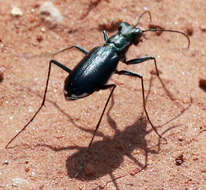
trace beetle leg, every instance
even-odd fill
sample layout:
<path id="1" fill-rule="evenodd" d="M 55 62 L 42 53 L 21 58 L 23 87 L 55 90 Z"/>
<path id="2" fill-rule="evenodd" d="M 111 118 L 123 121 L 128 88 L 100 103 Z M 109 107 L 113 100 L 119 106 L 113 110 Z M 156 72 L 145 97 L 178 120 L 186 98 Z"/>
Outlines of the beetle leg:
<path id="1" fill-rule="evenodd" d="M 51 71 L 51 65 L 52 63 L 63 69 L 65 71 L 69 73 L 72 71 L 72 70 L 60 63 L 54 60 L 51 60 L 49 63 L 49 68 L 47 78 L 46 85 L 43 98 L 42 102 L 40 106 L 33 116 L 21 130 L 9 141 L 5 147 L 6 148 L 8 148 L 9 144 L 21 133 L 26 129 L 28 125 L 32 122 L 39 112 L 44 105 L 46 99 L 46 95 L 48 87 L 49 79 Z"/>
<path id="2" fill-rule="evenodd" d="M 69 73 L 71 73 L 72 70 L 67 67 L 64 65 L 60 63 L 55 60 L 51 60 L 49 64 L 51 65 L 51 63 L 52 63 L 56 65 L 65 71 Z M 51 69 L 51 66 L 49 66 L 49 70 Z M 49 71 L 49 72 L 50 72 L 51 71 Z M 48 76 L 49 78 L 49 75 Z"/>
<path id="3" fill-rule="evenodd" d="M 143 104 L 144 110 L 147 118 L 153 129 L 157 135 L 161 138 L 163 137 L 158 133 L 158 132 L 154 125 L 152 123 L 149 117 L 149 115 L 146 108 L 145 94 L 144 91 L 144 83 L 143 76 L 140 75 L 136 73 L 124 70 L 118 71 L 116 69 L 115 73 L 119 75 L 124 75 L 140 78 L 141 80 L 142 90 Z"/>
<path id="4" fill-rule="evenodd" d="M 112 95 L 116 86 L 115 84 L 112 84 L 108 85 L 103 85 L 105 86 L 101 87 L 101 90 L 103 90 L 111 88 L 111 91 L 109 97 L 108 97 L 105 105 L 101 115 L 97 124 L 94 133 L 93 131 L 93 135 L 88 147 L 88 149 L 91 147 L 93 140 L 99 127 L 103 116 L 107 106 Z"/>
<path id="5" fill-rule="evenodd" d="M 89 52 L 87 50 L 82 47 L 74 45 L 75 46 L 70 46 L 62 49 L 54 53 L 53 52 L 53 56 L 54 56 L 60 53 L 70 49 L 75 48 L 79 50 L 85 54 L 86 56 Z"/>
<path id="6" fill-rule="evenodd" d="M 123 62 L 128 65 L 133 64 L 138 64 L 149 60 L 153 60 L 155 65 L 156 72 L 157 76 L 159 76 L 159 72 L 157 66 L 156 60 L 155 57 L 149 56 L 146 57 L 138 58 L 126 61 Z"/>

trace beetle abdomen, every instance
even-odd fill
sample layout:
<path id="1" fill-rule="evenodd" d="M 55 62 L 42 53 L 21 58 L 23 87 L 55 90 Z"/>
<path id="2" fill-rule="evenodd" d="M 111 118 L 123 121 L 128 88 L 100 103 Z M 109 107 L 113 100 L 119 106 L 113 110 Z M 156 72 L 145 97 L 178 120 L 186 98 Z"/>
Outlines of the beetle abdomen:
<path id="1" fill-rule="evenodd" d="M 90 53 L 83 58 L 80 62 L 73 70 L 70 75 L 66 78 L 65 83 L 64 90 L 67 94 L 67 97 L 74 99 L 82 98 L 91 94 L 95 91 L 100 89 L 103 85 L 105 85 L 115 70 L 120 59 L 115 49 L 115 47 L 110 44 L 109 44 L 102 47 L 98 47 L 93 49 Z"/>

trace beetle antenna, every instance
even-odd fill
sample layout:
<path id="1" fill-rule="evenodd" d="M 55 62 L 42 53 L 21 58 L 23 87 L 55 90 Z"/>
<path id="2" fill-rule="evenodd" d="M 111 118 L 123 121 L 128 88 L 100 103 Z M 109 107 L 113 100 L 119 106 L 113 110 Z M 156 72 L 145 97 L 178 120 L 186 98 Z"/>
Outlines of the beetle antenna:
<path id="1" fill-rule="evenodd" d="M 190 46 L 190 39 L 188 35 L 183 32 L 175 30 L 170 30 L 162 29 L 150 28 L 152 29 L 148 29 L 141 32 L 149 32 L 147 31 L 156 32 L 169 32 L 178 33 L 182 35 L 187 38 L 188 44 L 187 48 L 191 47 Z"/>
<path id="2" fill-rule="evenodd" d="M 146 14 L 148 14 L 150 19 L 150 23 L 152 20 L 152 19 L 150 11 L 146 10 L 148 11 L 145 11 L 139 16 L 137 21 L 135 25 L 134 24 L 135 28 L 139 23 L 141 18 Z"/>

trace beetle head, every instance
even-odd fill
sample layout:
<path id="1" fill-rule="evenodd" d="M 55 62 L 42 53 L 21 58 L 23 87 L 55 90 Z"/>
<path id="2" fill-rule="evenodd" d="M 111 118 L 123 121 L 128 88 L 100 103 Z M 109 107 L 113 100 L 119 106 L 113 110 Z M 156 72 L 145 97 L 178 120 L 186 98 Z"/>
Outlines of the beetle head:
<path id="1" fill-rule="evenodd" d="M 130 24 L 126 22 L 122 22 L 122 24 L 121 22 L 118 29 L 119 33 L 119 34 L 123 35 L 125 37 L 134 44 L 137 45 L 140 40 L 141 36 L 142 36 L 143 32 L 140 28 L 136 28 L 135 26 L 131 26 Z"/>

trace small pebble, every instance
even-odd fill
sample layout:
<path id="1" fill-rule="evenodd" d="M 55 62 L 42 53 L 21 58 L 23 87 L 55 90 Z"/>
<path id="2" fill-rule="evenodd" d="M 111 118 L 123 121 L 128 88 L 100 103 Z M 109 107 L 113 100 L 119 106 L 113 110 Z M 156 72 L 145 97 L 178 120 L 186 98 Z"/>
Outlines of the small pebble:
<path id="1" fill-rule="evenodd" d="M 182 154 L 178 156 L 175 160 L 177 166 L 180 166 L 184 161 L 183 154 Z"/>
<path id="2" fill-rule="evenodd" d="M 206 26 L 200 26 L 200 30 L 203 32 L 206 32 Z"/>
<path id="3" fill-rule="evenodd" d="M 34 110 L 30 105 L 28 111 L 30 112 L 34 112 Z"/>
<path id="4" fill-rule="evenodd" d="M 44 38 L 40 35 L 39 34 L 36 38 L 36 40 L 40 43 L 43 39 Z"/>
<path id="5" fill-rule="evenodd" d="M 25 169 L 25 173 L 26 171 L 28 173 L 30 170 L 29 166 L 28 168 L 27 166 Z"/>
<path id="6" fill-rule="evenodd" d="M 20 178 L 15 178 L 13 179 L 12 180 L 13 184 L 11 185 L 16 186 L 17 186 L 25 184 L 29 184 L 29 183 L 26 179 Z"/>
<path id="7" fill-rule="evenodd" d="M 192 26 L 188 27 L 187 26 L 186 31 L 187 35 L 192 36 L 194 32 L 193 28 L 192 27 Z"/>
<path id="8" fill-rule="evenodd" d="M 4 78 L 4 75 L 2 71 L 0 69 L 0 82 L 2 82 Z"/>
<path id="9" fill-rule="evenodd" d="M 9 164 L 8 160 L 5 160 L 3 163 L 3 165 L 8 165 Z"/>
<path id="10" fill-rule="evenodd" d="M 48 2 L 43 3 L 40 8 L 39 13 L 39 14 L 41 18 L 47 25 L 50 29 L 56 27 L 58 23 L 62 22 L 63 18 L 60 12 L 54 5 L 52 2 L 46 1 Z"/>
<path id="11" fill-rule="evenodd" d="M 203 89 L 204 90 L 206 90 L 206 79 L 199 79 L 199 87 Z"/>
<path id="12" fill-rule="evenodd" d="M 18 17 L 23 15 L 23 13 L 20 8 L 16 7 L 13 7 L 11 11 L 11 15 L 14 16 Z"/>
<path id="13" fill-rule="evenodd" d="M 41 32 L 45 32 L 46 30 L 43 26 L 41 29 Z"/>

